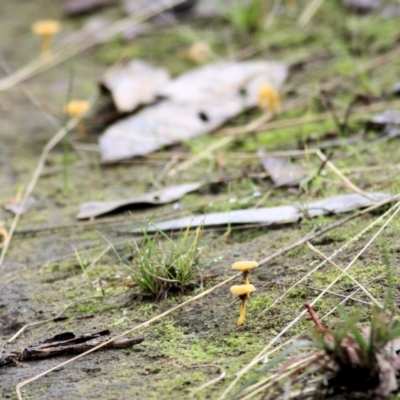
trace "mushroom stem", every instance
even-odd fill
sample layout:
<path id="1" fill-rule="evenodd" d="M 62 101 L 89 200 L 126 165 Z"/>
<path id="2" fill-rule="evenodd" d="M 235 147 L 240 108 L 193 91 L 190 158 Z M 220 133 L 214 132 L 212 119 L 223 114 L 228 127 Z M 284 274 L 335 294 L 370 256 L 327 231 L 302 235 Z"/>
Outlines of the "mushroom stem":
<path id="1" fill-rule="evenodd" d="M 47 34 L 46 35 L 42 35 L 41 56 L 47 56 L 50 54 L 51 44 L 51 35 Z"/>
<path id="2" fill-rule="evenodd" d="M 77 127 L 78 133 L 80 138 L 84 138 L 86 135 L 86 130 L 83 121 L 80 119 L 77 123 Z"/>
<path id="3" fill-rule="evenodd" d="M 243 279 L 245 285 L 246 283 L 246 285 L 250 284 L 249 277 L 249 270 L 245 270 L 247 271 L 243 271 L 242 276 L 243 274 Z"/>
<path id="4" fill-rule="evenodd" d="M 241 304 L 240 315 L 238 321 L 238 326 L 239 326 L 243 325 L 246 311 L 246 305 L 247 295 L 243 296 L 241 296 Z"/>

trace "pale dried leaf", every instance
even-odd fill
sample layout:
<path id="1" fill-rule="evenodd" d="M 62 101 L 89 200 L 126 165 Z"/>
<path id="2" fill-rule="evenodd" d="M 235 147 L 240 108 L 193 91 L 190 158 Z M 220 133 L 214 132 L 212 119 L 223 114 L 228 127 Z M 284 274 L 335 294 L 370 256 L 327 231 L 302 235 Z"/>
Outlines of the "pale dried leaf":
<path id="1" fill-rule="evenodd" d="M 301 181 L 307 176 L 302 166 L 294 164 L 290 162 L 285 158 L 281 157 L 272 157 L 264 156 L 260 152 L 260 161 L 263 166 L 270 176 L 274 183 L 276 187 L 287 186 L 298 186 Z"/>
<path id="2" fill-rule="evenodd" d="M 160 89 L 163 86 L 168 82 L 170 78 L 167 69 L 155 67 L 141 60 L 130 60 L 125 63 L 119 63 L 108 70 L 102 79 L 102 83 L 111 93 L 115 106 L 119 112 L 131 112 L 140 105 L 151 103 L 155 100 Z"/>
<path id="3" fill-rule="evenodd" d="M 91 201 L 81 204 L 79 212 L 77 216 L 78 219 L 85 219 L 95 217 L 106 214 L 121 208 L 142 204 L 145 205 L 156 205 L 168 203 L 182 198 L 186 194 L 198 190 L 203 184 L 199 182 L 189 183 L 171 187 L 169 187 L 153 192 L 144 194 L 140 196 L 124 200 L 108 201 Z"/>
<path id="4" fill-rule="evenodd" d="M 381 125 L 399 125 L 400 123 L 400 112 L 397 110 L 388 110 L 371 118 L 371 122 Z"/>
<path id="5" fill-rule="evenodd" d="M 169 99 L 154 106 L 146 108 L 135 115 L 119 121 L 108 128 L 99 139 L 102 161 L 111 162 L 149 153 L 168 145 L 184 141 L 209 132 L 218 127 L 231 118 L 249 108 L 256 106 L 258 87 L 264 83 L 269 83 L 275 87 L 279 88 L 287 77 L 287 66 L 283 64 L 270 62 L 255 61 L 253 62 L 230 63 L 210 65 L 191 71 L 172 81 L 162 88 L 159 94 Z"/>
<path id="6" fill-rule="evenodd" d="M 235 210 L 228 212 L 221 212 L 187 217 L 155 223 L 147 228 L 150 233 L 157 230 L 172 230 L 186 228 L 189 226 L 193 228 L 199 226 L 214 226 L 232 224 L 247 224 L 258 223 L 264 225 L 280 225 L 297 222 L 305 217 L 313 217 L 335 213 L 342 213 L 351 211 L 356 209 L 368 207 L 375 204 L 373 201 L 358 194 L 349 194 L 336 196 L 319 201 L 303 205 L 302 207 L 293 205 L 241 210 Z M 390 194 L 378 193 L 370 193 L 378 202 L 390 198 Z M 143 231 L 140 227 L 129 231 L 134 233 Z"/>
<path id="7" fill-rule="evenodd" d="M 32 197 L 29 197 L 21 209 L 21 205 L 22 206 L 21 202 L 15 203 L 8 203 L 4 205 L 4 208 L 9 211 L 10 211 L 15 214 L 23 214 L 27 212 L 35 203 L 36 199 Z"/>

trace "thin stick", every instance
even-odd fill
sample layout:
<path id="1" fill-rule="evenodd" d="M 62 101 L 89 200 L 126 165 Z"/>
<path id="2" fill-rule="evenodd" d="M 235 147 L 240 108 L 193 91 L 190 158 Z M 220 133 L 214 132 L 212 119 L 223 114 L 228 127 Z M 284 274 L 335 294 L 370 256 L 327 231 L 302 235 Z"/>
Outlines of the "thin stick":
<path id="1" fill-rule="evenodd" d="M 230 137 L 226 137 L 214 143 L 209 146 L 204 150 L 198 154 L 187 160 L 182 163 L 169 171 L 168 176 L 172 176 L 181 171 L 189 167 L 190 167 L 199 161 L 213 153 L 214 151 L 219 149 L 230 143 L 233 139 Z"/>
<path id="2" fill-rule="evenodd" d="M 304 305 L 306 309 L 314 323 L 317 329 L 321 332 L 325 331 L 325 328 L 321 323 L 319 319 L 311 305 L 307 302 Z"/>
<path id="3" fill-rule="evenodd" d="M 57 365 L 29 379 L 19 383 L 16 385 L 16 389 L 17 395 L 19 400 L 23 399 L 21 394 L 20 389 L 30 383 L 51 372 L 75 361 L 107 345 L 117 339 L 119 339 L 141 328 L 149 326 L 152 323 L 161 319 L 177 310 L 182 308 L 191 303 L 196 301 L 201 298 L 211 293 L 217 289 L 223 286 L 237 278 L 242 274 L 238 273 L 205 291 L 174 307 L 162 313 L 157 316 L 150 319 L 126 331 L 107 341 L 102 343 L 95 347 L 83 353 Z"/>
<path id="4" fill-rule="evenodd" d="M 315 149 L 315 154 L 324 162 L 326 166 L 332 170 L 335 174 L 337 174 L 349 189 L 373 201 L 376 201 L 376 199 L 360 189 L 355 185 L 345 176 L 343 174 L 333 163 L 332 161 L 328 160 L 328 159 L 318 148 L 316 151 Z"/>

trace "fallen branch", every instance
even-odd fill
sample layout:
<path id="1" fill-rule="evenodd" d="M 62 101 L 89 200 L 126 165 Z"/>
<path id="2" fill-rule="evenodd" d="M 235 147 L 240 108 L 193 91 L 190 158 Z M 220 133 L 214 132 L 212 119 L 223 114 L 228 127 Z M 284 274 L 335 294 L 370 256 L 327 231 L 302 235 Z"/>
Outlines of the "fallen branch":
<path id="1" fill-rule="evenodd" d="M 36 346 L 30 346 L 25 348 L 21 351 L 15 351 L 7 352 L 3 350 L 0 354 L 0 367 L 5 366 L 17 365 L 19 362 L 40 360 L 62 355 L 73 354 L 80 354 L 93 349 L 103 342 L 98 338 L 110 334 L 110 330 L 106 330 L 89 333 L 84 333 L 78 336 L 71 332 L 67 332 L 56 335 L 52 338 L 44 341 Z M 132 339 L 122 339 L 111 341 L 107 341 L 107 344 L 101 347 L 108 349 L 112 348 L 116 349 L 127 348 L 143 342 L 145 338 L 136 338 Z"/>

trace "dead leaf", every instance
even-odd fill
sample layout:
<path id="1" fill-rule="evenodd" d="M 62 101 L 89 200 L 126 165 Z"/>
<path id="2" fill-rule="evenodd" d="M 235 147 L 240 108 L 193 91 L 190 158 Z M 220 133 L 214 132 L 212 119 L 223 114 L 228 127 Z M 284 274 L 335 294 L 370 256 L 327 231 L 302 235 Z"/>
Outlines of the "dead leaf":
<path id="1" fill-rule="evenodd" d="M 61 0 L 62 10 L 64 15 L 68 17 L 69 16 L 73 16 L 92 12 L 106 6 L 110 6 L 118 4 L 120 0 Z"/>
<path id="2" fill-rule="evenodd" d="M 169 99 L 154 106 L 149 107 L 132 116 L 113 124 L 104 133 L 99 139 L 102 161 L 113 162 L 136 156 L 147 154 L 168 145 L 180 142 L 210 132 L 244 110 L 256 106 L 258 89 L 262 83 L 269 83 L 278 88 L 282 85 L 287 75 L 287 65 L 273 62 L 254 61 L 208 65 L 189 72 L 168 83 L 160 90 L 159 94 Z"/>
<path id="3" fill-rule="evenodd" d="M 4 205 L 4 208 L 9 211 L 13 212 L 15 214 L 23 214 L 27 212 L 35 203 L 36 199 L 32 197 L 29 197 L 21 209 L 21 205 L 22 206 L 21 202 L 15 203 L 9 203 Z"/>
<path id="4" fill-rule="evenodd" d="M 274 183 L 275 187 L 288 186 L 298 186 L 301 180 L 302 180 L 307 176 L 304 170 L 300 165 L 296 165 L 291 163 L 286 159 L 282 157 L 273 157 L 263 156 L 263 152 L 259 153 L 261 163 L 270 176 Z"/>
<path id="5" fill-rule="evenodd" d="M 371 118 L 371 122 L 376 124 L 385 126 L 388 125 L 399 125 L 400 123 L 400 112 L 397 110 L 388 110 Z"/>
<path id="6" fill-rule="evenodd" d="M 163 68 L 155 67 L 141 60 L 130 60 L 130 61 L 116 64 L 108 70 L 102 79 L 102 84 L 111 92 L 114 103 L 119 112 L 130 112 L 137 108 L 139 105 L 148 104 L 154 101 L 160 88 L 167 83 L 170 79 L 168 72 Z"/>
<path id="7" fill-rule="evenodd" d="M 138 205 L 157 205 L 172 202 L 179 199 L 188 193 L 198 190 L 203 184 L 199 182 L 189 183 L 165 188 L 161 190 L 145 194 L 137 197 L 124 200 L 108 201 L 91 201 L 81 204 L 79 212 L 77 216 L 78 219 L 85 219 L 95 217 L 109 213 L 123 207 Z"/>
<path id="8" fill-rule="evenodd" d="M 333 197 L 303 205 L 302 207 L 293 205 L 251 209 L 237 210 L 187 217 L 155 223 L 151 225 L 147 228 L 148 232 L 154 232 L 158 230 L 175 230 L 189 227 L 206 226 L 204 227 L 232 224 L 245 224 L 258 223 L 264 225 L 280 225 L 297 222 L 306 217 L 309 218 L 324 215 L 348 212 L 356 209 L 369 207 L 375 203 L 373 201 L 358 194 L 348 194 Z M 390 194 L 378 193 L 370 193 L 378 202 L 390 198 Z M 138 233 L 143 230 L 140 228 L 136 228 L 128 232 Z"/>

